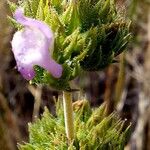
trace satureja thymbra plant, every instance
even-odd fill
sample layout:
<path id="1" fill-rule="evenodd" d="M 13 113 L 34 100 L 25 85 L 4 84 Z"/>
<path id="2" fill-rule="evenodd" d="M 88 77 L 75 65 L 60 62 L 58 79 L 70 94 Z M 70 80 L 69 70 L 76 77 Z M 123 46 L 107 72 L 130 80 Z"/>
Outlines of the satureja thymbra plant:
<path id="1" fill-rule="evenodd" d="M 28 17 L 31 21 L 31 17 L 35 22 L 43 21 L 46 25 L 44 25 L 43 28 L 38 31 L 43 30 L 49 27 L 47 34 L 51 37 L 51 45 L 49 42 L 49 54 L 45 54 L 48 56 L 51 52 L 51 57 L 58 63 L 62 65 L 63 70 L 62 74 L 60 78 L 55 78 L 52 72 L 46 70 L 50 70 L 42 65 L 42 66 L 37 63 L 34 63 L 35 76 L 31 82 L 36 84 L 41 83 L 48 84 L 53 87 L 57 89 L 64 90 L 70 90 L 69 82 L 79 75 L 83 70 L 88 71 L 98 71 L 104 68 L 111 63 L 115 62 L 114 58 L 124 50 L 130 38 L 129 27 L 130 23 L 125 20 L 125 16 L 119 15 L 123 13 L 121 13 L 116 9 L 115 4 L 113 0 L 72 0 L 67 2 L 67 0 L 29 0 L 25 1 L 20 1 L 18 6 L 14 4 L 10 4 L 12 11 L 15 15 L 15 10 L 20 7 L 24 10 L 24 19 Z M 11 19 L 11 21 L 17 29 L 21 29 L 25 26 L 38 28 L 36 23 L 33 25 L 32 23 L 27 25 L 26 26 L 24 22 L 20 22 L 18 18 Z M 42 36 L 35 31 L 34 36 Z M 23 44 L 29 45 L 29 40 Z M 37 44 L 39 39 L 37 37 Z"/>
<path id="2" fill-rule="evenodd" d="M 27 0 L 25 1 L 21 0 L 17 5 L 13 3 L 9 2 L 13 14 L 13 18 L 9 17 L 10 21 L 18 31 L 14 35 L 12 41 L 12 49 L 17 65 L 18 71 L 22 74 L 24 78 L 35 84 L 47 84 L 59 90 L 63 90 L 63 98 L 65 119 L 66 133 L 70 146 L 75 139 L 71 95 L 70 91 L 72 90 L 69 82 L 78 76 L 83 71 L 99 71 L 115 61 L 115 57 L 125 49 L 130 37 L 129 28 L 130 22 L 125 20 L 125 16 L 116 8 L 114 0 L 37 0 Z"/>

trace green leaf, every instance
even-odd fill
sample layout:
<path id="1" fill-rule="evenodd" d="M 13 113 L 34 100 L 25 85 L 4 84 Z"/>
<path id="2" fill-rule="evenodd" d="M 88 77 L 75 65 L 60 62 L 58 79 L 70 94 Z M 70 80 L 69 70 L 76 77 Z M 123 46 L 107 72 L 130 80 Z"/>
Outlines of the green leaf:
<path id="1" fill-rule="evenodd" d="M 127 126 L 123 132 L 124 122 L 118 116 L 115 112 L 110 115 L 106 117 L 105 110 L 105 104 L 99 107 L 92 110 L 90 106 L 88 101 L 84 99 L 79 101 L 76 101 L 73 105 L 74 110 L 75 134 L 74 144 L 73 142 L 68 148 L 64 124 L 64 118 L 62 100 L 60 96 L 59 99 L 56 103 L 56 113 L 55 117 L 51 114 L 46 107 L 42 118 L 38 120 L 34 123 L 29 123 L 29 143 L 25 143 L 18 146 L 20 150 L 49 150 L 53 149 L 62 150 L 69 150 L 67 149 L 75 150 L 79 150 L 77 149 L 84 150 L 123 150 L 125 146 L 126 141 L 128 140 L 128 136 L 130 132 L 130 126 Z"/>

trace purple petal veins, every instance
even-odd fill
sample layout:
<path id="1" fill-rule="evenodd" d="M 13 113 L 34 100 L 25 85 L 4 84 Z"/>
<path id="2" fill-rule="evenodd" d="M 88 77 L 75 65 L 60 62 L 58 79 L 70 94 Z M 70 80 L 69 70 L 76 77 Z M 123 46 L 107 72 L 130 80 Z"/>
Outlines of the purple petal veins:
<path id="1" fill-rule="evenodd" d="M 52 52 L 54 44 L 54 37 L 53 33 L 49 27 L 44 23 L 40 21 L 26 17 L 24 15 L 22 10 L 21 9 L 17 9 L 14 14 L 14 19 L 15 17 L 16 21 L 23 25 L 25 27 L 21 30 L 16 32 L 13 37 L 12 42 L 12 50 L 14 54 L 17 63 L 18 71 L 22 74 L 25 79 L 30 80 L 34 78 L 35 74 L 34 69 L 33 70 L 34 65 L 38 65 L 44 68 L 50 72 L 55 78 L 57 78 L 61 77 L 62 73 L 62 66 L 54 61 L 51 57 L 49 51 L 50 50 L 52 54 Z"/>

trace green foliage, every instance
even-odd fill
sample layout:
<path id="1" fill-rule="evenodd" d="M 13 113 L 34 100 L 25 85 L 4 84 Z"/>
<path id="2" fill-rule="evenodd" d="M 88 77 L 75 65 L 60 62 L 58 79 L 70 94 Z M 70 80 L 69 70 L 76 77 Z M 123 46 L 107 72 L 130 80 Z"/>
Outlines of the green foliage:
<path id="1" fill-rule="evenodd" d="M 121 16 L 123 13 L 116 9 L 115 5 L 114 0 L 72 0 L 68 2 L 67 0 L 26 0 L 19 3 L 24 8 L 26 16 L 44 21 L 51 27 L 54 32 L 55 36 L 55 42 L 53 54 L 53 58 L 59 63 L 63 65 L 63 69 L 64 69 L 62 77 L 59 79 L 54 78 L 42 68 L 36 67 L 36 76 L 32 83 L 43 83 L 49 84 L 53 87 L 62 90 L 70 90 L 69 81 L 73 79 L 80 74 L 81 70 L 92 71 L 97 71 L 102 69 L 108 65 L 114 62 L 114 57 L 121 53 L 125 49 L 128 42 L 130 38 L 129 27 L 130 22 L 125 20 L 124 16 Z M 19 7 L 10 2 L 10 7 L 13 13 L 17 7 Z M 18 27 L 15 21 L 11 17 L 11 21 L 16 28 Z"/>
<path id="2" fill-rule="evenodd" d="M 22 145 L 19 145 L 19 149 L 22 150 L 68 150 L 66 149 L 75 150 L 123 150 L 129 133 L 129 127 L 127 127 L 123 132 L 124 121 L 120 120 L 116 113 L 113 113 L 108 116 L 105 116 L 105 104 L 100 107 L 92 110 L 89 105 L 88 101 L 84 100 L 75 102 L 73 105 L 74 109 L 75 127 L 75 137 L 74 142 L 70 145 L 69 149 L 67 144 L 67 142 L 66 144 L 67 138 L 65 132 L 64 122 L 63 111 L 61 100 L 57 102 L 56 107 L 56 115 L 54 116 L 49 113 L 48 109 L 45 109 L 45 111 L 41 119 L 38 120 L 34 123 L 30 123 L 29 126 L 29 143 L 26 143 Z"/>

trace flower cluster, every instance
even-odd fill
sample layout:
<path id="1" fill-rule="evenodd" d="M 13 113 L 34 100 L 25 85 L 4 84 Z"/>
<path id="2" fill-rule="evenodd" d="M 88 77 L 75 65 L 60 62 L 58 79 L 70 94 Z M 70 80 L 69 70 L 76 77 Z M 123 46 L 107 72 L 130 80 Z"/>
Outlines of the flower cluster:
<path id="1" fill-rule="evenodd" d="M 71 90 L 70 81 L 77 77 L 82 71 L 98 71 L 106 67 L 110 64 L 116 62 L 115 57 L 125 50 L 127 44 L 131 37 L 129 30 L 130 23 L 116 7 L 114 0 L 80 0 L 74 1 L 58 0 L 54 1 L 44 0 L 30 0 L 26 1 L 22 1 L 21 6 L 24 10 L 24 15 L 19 6 L 11 3 L 10 6 L 15 19 L 11 18 L 13 24 L 17 29 L 19 22 L 24 28 L 15 33 L 12 42 L 12 46 L 18 68 L 22 75 L 28 80 L 32 79 L 32 83 L 38 84 L 41 83 L 47 84 L 54 88 L 61 90 Z"/>

